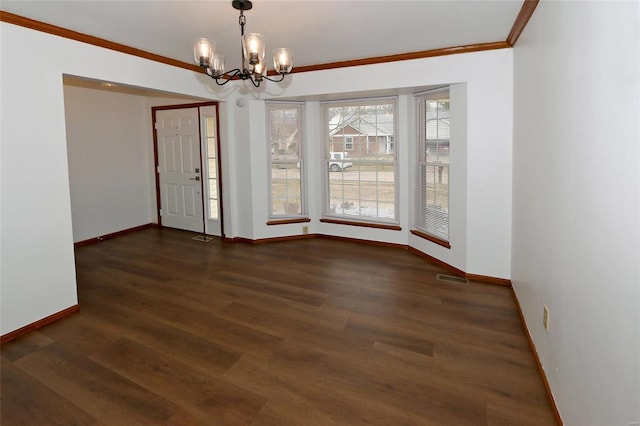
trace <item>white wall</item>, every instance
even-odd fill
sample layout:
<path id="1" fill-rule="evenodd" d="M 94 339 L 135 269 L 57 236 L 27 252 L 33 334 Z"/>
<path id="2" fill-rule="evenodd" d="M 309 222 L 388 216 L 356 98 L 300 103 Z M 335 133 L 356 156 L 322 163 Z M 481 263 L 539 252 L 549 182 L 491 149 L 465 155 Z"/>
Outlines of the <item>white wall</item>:
<path id="1" fill-rule="evenodd" d="M 1 71 L 1 194 L 1 237 L 2 257 L 0 261 L 0 333 L 4 334 L 39 320 L 76 304 L 77 299 L 73 253 L 73 238 L 64 108 L 63 75 L 67 74 L 155 89 L 215 100 L 224 97 L 209 91 L 203 77 L 192 72 L 7 24 L 3 22 L 0 26 L 2 56 Z M 29 52 L 38 51 L 38 64 L 34 64 Z"/>
<path id="2" fill-rule="evenodd" d="M 541 2 L 514 50 L 514 181 L 512 281 L 563 420 L 568 425 L 627 425 L 640 420 L 640 56 L 640 7 L 638 2 Z M 550 330 L 546 333 L 541 324 L 544 304 L 550 308 Z"/>
<path id="3" fill-rule="evenodd" d="M 4 334 L 77 304 L 66 151 L 62 74 L 42 72 L 43 67 L 28 66 L 7 41 L 11 36 L 2 26 L 2 52 L 0 101 L 2 105 L 1 148 L 1 235 L 2 257 L 0 261 L 0 333 Z M 27 84 L 33 82 L 34 90 L 17 83 L 23 79 Z M 11 58 L 21 58 L 17 62 Z"/>
<path id="4" fill-rule="evenodd" d="M 150 171 L 153 167 L 153 157 L 148 156 L 144 98 L 132 95 L 65 85 L 64 90 L 72 222 L 74 243 L 152 222 L 151 215 Z"/>

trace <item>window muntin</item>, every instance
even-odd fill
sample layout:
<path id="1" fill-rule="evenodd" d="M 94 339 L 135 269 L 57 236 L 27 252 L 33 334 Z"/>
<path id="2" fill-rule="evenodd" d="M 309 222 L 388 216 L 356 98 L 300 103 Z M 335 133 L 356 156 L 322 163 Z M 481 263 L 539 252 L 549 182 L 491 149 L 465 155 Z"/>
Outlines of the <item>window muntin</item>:
<path id="1" fill-rule="evenodd" d="M 218 220 L 219 218 L 218 180 L 217 172 L 218 168 L 217 159 L 217 147 L 215 121 L 215 117 L 206 117 L 206 133 L 207 147 L 206 151 L 208 170 L 208 183 L 207 187 L 208 193 L 207 197 L 209 206 L 208 211 L 208 220 Z"/>
<path id="2" fill-rule="evenodd" d="M 417 115 L 418 129 L 416 175 L 416 204 L 415 227 L 419 230 L 448 242 L 449 238 L 449 216 L 450 122 L 450 106 L 449 87 L 442 89 L 438 89 L 417 97 Z"/>
<path id="3" fill-rule="evenodd" d="M 395 99 L 327 103 L 323 105 L 326 144 L 324 167 L 326 171 L 326 197 L 324 216 L 344 219 L 391 223 L 398 223 L 397 204 L 396 165 L 396 154 L 393 140 L 397 132 Z"/>
<path id="4" fill-rule="evenodd" d="M 302 122 L 304 105 L 296 103 L 275 103 L 267 102 L 267 138 L 269 146 L 269 160 L 270 166 L 269 171 L 270 199 L 269 218 L 278 218 L 297 217 L 305 215 L 305 208 L 303 200 L 303 180 L 304 160 L 302 156 L 303 130 Z"/>

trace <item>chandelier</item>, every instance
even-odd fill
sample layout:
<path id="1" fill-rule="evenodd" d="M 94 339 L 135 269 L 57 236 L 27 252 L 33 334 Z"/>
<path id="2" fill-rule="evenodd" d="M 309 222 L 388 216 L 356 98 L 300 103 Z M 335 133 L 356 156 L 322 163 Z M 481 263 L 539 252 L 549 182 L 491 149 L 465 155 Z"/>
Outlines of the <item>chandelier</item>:
<path id="1" fill-rule="evenodd" d="M 241 36 L 241 46 L 242 62 L 241 67 L 225 72 L 224 57 L 216 53 L 216 45 L 215 41 L 204 38 L 197 39 L 194 43 L 194 54 L 195 60 L 208 76 L 214 79 L 218 85 L 223 85 L 232 80 L 250 80 L 257 89 L 264 79 L 275 82 L 280 82 L 292 70 L 292 55 L 288 48 L 280 48 L 273 51 L 273 58 L 275 70 L 279 77 L 272 78 L 267 75 L 267 66 L 265 60 L 265 49 L 264 36 L 256 33 L 250 33 L 245 35 L 244 28 L 246 21 L 244 11 L 252 9 L 252 2 L 248 0 L 232 0 L 233 8 L 240 11 L 239 20 Z"/>

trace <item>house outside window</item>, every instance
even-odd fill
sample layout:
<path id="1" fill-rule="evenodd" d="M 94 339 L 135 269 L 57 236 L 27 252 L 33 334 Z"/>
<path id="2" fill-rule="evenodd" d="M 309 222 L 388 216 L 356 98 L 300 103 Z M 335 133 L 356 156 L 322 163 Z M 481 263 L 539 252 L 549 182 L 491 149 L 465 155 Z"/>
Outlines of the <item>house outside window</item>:
<path id="1" fill-rule="evenodd" d="M 267 102 L 267 139 L 269 146 L 269 174 L 270 196 L 269 217 L 274 219 L 305 216 L 305 204 L 303 196 L 304 159 L 302 154 L 303 136 L 303 126 L 304 104 L 291 103 Z"/>
<path id="2" fill-rule="evenodd" d="M 393 140 L 397 132 L 396 113 L 396 98 L 340 102 L 328 102 L 323 104 L 326 147 L 324 167 L 326 171 L 324 217 L 398 224 L 397 203 L 396 172 L 397 163 Z"/>
<path id="3" fill-rule="evenodd" d="M 416 201 L 415 228 L 445 243 L 449 242 L 449 181 L 450 157 L 449 153 L 450 145 L 450 106 L 449 87 L 425 93 L 417 97 L 417 113 L 418 133 L 416 160 Z"/>

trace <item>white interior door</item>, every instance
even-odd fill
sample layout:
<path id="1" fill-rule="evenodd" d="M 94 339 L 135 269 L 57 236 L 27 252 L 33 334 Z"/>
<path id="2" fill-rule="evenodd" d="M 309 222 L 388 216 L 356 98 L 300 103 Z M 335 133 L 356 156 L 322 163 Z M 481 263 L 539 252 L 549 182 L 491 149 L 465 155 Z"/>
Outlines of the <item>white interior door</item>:
<path id="1" fill-rule="evenodd" d="M 160 212 L 163 226 L 198 232 L 203 232 L 203 208 L 199 118 L 198 108 L 184 108 L 186 109 L 162 110 L 156 111 L 156 123 L 158 158 L 158 174 L 161 203 L 161 208 Z"/>

